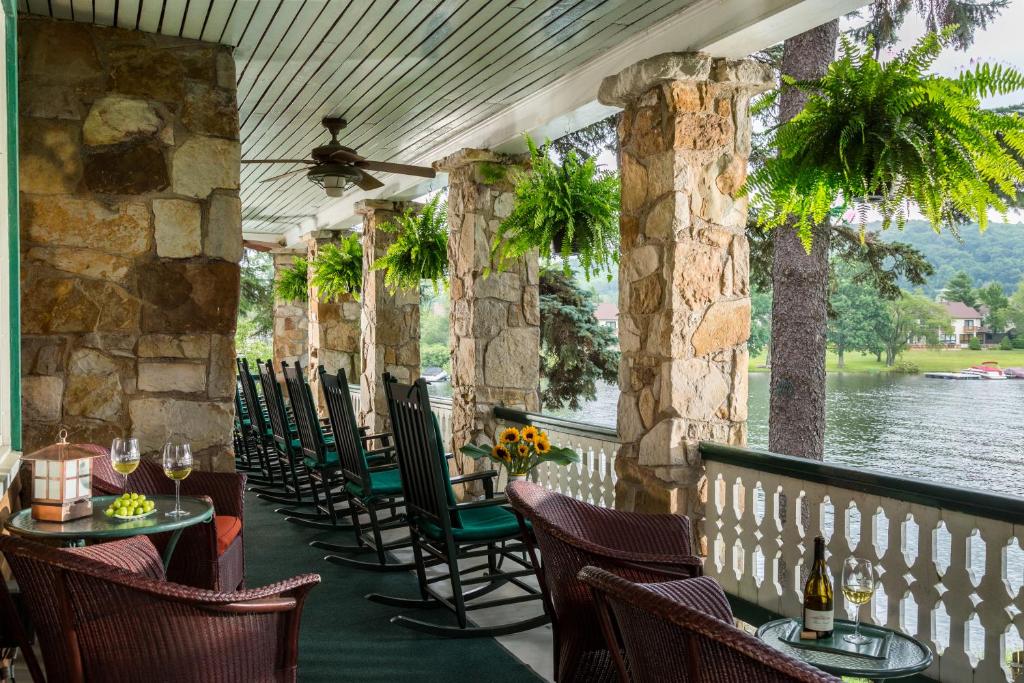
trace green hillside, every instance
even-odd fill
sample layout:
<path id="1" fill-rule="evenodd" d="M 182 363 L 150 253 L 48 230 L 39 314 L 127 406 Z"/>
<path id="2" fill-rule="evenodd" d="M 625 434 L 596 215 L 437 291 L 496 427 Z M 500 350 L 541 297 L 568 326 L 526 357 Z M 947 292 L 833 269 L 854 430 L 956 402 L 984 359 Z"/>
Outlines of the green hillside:
<path id="1" fill-rule="evenodd" d="M 975 224 L 961 228 L 959 242 L 951 233 L 936 234 L 925 221 L 910 221 L 903 231 L 891 229 L 883 233 L 886 240 L 908 243 L 920 250 L 935 269 L 935 274 L 930 278 L 925 290 L 926 294 L 933 297 L 958 271 L 963 270 L 973 277 L 977 286 L 989 282 L 999 282 L 1007 294 L 1013 293 L 1024 274 L 1024 224 L 991 224 L 983 234 Z"/>

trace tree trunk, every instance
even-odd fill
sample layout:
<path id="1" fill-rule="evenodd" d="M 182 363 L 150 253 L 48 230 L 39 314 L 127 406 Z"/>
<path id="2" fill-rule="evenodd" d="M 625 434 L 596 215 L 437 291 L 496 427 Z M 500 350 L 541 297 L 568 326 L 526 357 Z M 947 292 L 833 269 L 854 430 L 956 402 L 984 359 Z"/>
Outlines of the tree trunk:
<path id="1" fill-rule="evenodd" d="M 772 313 L 772 361 L 769 428 L 769 448 L 774 452 L 823 460 L 825 425 L 825 362 L 828 286 L 829 228 L 825 226 L 815 230 L 811 254 L 807 254 L 792 227 L 784 225 L 773 232 L 774 253 L 772 267 L 773 306 Z M 815 79 L 823 76 L 834 59 L 838 30 L 837 19 L 785 41 L 782 72 L 799 80 Z M 784 88 L 780 100 L 780 119 L 787 122 L 802 110 L 806 97 L 795 88 Z"/>
<path id="2" fill-rule="evenodd" d="M 845 366 L 844 359 L 844 347 L 837 344 L 836 348 L 837 356 L 837 367 L 842 370 Z"/>

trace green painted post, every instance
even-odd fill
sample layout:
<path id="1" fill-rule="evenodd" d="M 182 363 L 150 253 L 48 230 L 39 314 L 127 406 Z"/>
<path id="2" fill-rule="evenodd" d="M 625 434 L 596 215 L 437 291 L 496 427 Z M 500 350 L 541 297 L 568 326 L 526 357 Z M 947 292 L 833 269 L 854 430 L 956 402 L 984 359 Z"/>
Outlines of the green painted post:
<path id="1" fill-rule="evenodd" d="M 10 422 L 11 446 L 13 450 L 20 451 L 22 447 L 20 343 L 20 244 L 18 166 L 18 120 L 17 43 L 17 11 L 13 0 L 2 0 L 5 32 L 6 84 L 8 203 L 9 302 L 10 406 Z"/>

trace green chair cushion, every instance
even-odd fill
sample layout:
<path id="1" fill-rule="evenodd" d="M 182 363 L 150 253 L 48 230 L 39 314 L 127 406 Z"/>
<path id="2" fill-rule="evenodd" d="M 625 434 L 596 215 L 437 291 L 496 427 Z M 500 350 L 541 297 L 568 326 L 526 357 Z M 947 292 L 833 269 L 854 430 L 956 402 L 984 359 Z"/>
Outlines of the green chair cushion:
<path id="1" fill-rule="evenodd" d="M 370 492 L 364 492 L 363 487 L 351 481 L 346 484 L 346 490 L 352 495 L 364 500 L 368 500 L 379 497 L 399 494 L 402 490 L 402 485 L 398 468 L 386 470 L 370 473 Z"/>
<path id="2" fill-rule="evenodd" d="M 339 463 L 339 457 L 337 451 L 333 450 L 327 450 L 325 454 L 325 467 Z M 305 457 L 304 462 L 307 468 L 314 469 L 319 469 L 321 466 L 314 457 Z M 295 447 L 295 443 L 293 443 L 293 447 Z"/>
<path id="3" fill-rule="evenodd" d="M 494 506 L 465 509 L 458 511 L 462 527 L 453 527 L 452 532 L 455 541 L 483 541 L 508 537 L 520 532 L 518 520 L 512 511 L 504 507 L 496 505 Z M 443 530 L 432 523 L 425 523 L 423 527 L 428 536 L 435 540 L 443 540 Z"/>

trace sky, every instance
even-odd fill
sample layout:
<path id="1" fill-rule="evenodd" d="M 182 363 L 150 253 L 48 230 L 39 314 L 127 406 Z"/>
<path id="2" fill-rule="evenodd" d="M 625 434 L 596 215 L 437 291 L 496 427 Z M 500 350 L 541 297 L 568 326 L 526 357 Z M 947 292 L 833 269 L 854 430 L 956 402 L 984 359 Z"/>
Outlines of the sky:
<path id="1" fill-rule="evenodd" d="M 1000 63 L 1024 71 L 1024 37 L 1021 32 L 1024 27 L 1024 0 L 1013 0 L 986 30 L 976 32 L 974 44 L 966 51 L 946 50 L 933 66 L 935 72 L 951 76 L 966 68 L 973 68 L 974 64 L 980 62 Z M 924 21 L 915 13 L 911 13 L 901 28 L 901 39 L 897 50 L 910 46 L 925 33 Z M 984 106 L 993 107 L 1019 103 L 1024 100 L 1024 93 L 989 98 L 983 101 Z"/>

